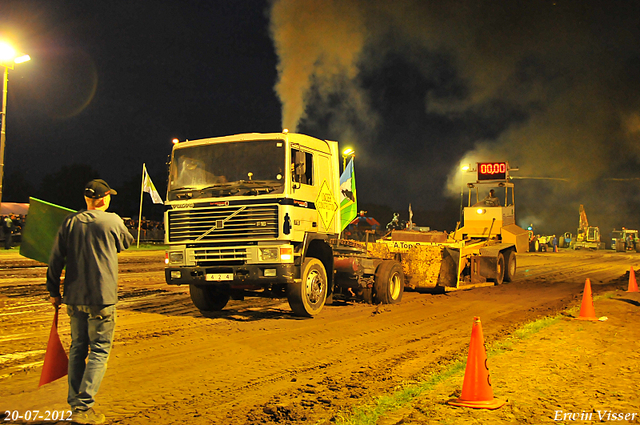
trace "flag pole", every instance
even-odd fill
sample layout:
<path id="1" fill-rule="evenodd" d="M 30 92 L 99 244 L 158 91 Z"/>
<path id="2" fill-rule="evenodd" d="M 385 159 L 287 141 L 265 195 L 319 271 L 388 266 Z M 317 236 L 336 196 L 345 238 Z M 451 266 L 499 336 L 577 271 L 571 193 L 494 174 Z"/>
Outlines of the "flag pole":
<path id="1" fill-rule="evenodd" d="M 144 184 L 146 169 L 145 163 L 143 163 L 142 179 L 141 188 L 140 202 L 139 213 L 138 227 L 137 236 L 137 248 L 139 248 L 140 242 L 140 230 L 141 226 L 142 210 L 143 198 L 144 188 Z"/>

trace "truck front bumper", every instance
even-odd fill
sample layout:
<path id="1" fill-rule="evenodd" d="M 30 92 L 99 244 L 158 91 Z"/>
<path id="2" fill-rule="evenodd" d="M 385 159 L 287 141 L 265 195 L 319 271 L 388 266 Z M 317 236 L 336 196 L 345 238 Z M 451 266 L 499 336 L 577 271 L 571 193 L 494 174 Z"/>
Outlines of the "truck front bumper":
<path id="1" fill-rule="evenodd" d="M 169 267 L 165 268 L 165 278 L 167 283 L 171 285 L 196 284 L 201 285 L 228 285 L 232 287 L 265 287 L 274 284 L 282 284 L 293 283 L 296 276 L 297 268 L 292 264 L 255 264 L 250 265 L 231 266 L 221 267 L 201 267 L 197 266 L 187 267 Z"/>

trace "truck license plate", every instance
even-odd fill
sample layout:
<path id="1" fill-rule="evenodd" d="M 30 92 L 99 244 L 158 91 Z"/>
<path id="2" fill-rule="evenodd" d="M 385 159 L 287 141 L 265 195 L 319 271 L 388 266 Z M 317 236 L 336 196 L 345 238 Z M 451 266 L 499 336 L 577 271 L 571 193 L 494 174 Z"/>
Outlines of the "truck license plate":
<path id="1" fill-rule="evenodd" d="M 206 281 L 228 281 L 233 280 L 233 273 L 210 273 L 206 274 Z"/>

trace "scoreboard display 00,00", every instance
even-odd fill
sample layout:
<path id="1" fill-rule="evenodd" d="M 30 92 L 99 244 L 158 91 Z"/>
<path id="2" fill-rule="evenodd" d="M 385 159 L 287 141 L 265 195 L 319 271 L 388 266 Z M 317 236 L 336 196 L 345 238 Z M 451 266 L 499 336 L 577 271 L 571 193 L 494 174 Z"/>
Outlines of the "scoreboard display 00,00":
<path id="1" fill-rule="evenodd" d="M 508 167 L 506 162 L 495 162 L 491 163 L 477 163 L 477 177 L 478 181 L 497 180 L 506 180 L 507 176 L 507 171 Z"/>

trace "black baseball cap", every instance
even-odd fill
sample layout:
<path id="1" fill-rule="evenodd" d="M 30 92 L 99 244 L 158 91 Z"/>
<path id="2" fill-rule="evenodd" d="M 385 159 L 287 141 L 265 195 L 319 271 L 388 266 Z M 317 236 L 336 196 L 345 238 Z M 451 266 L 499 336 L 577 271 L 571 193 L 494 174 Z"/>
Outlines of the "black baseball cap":
<path id="1" fill-rule="evenodd" d="M 101 198 L 107 195 L 117 195 L 117 192 L 108 185 L 105 180 L 99 179 L 95 179 L 88 182 L 85 186 L 84 195 L 88 198 L 97 199 Z"/>

